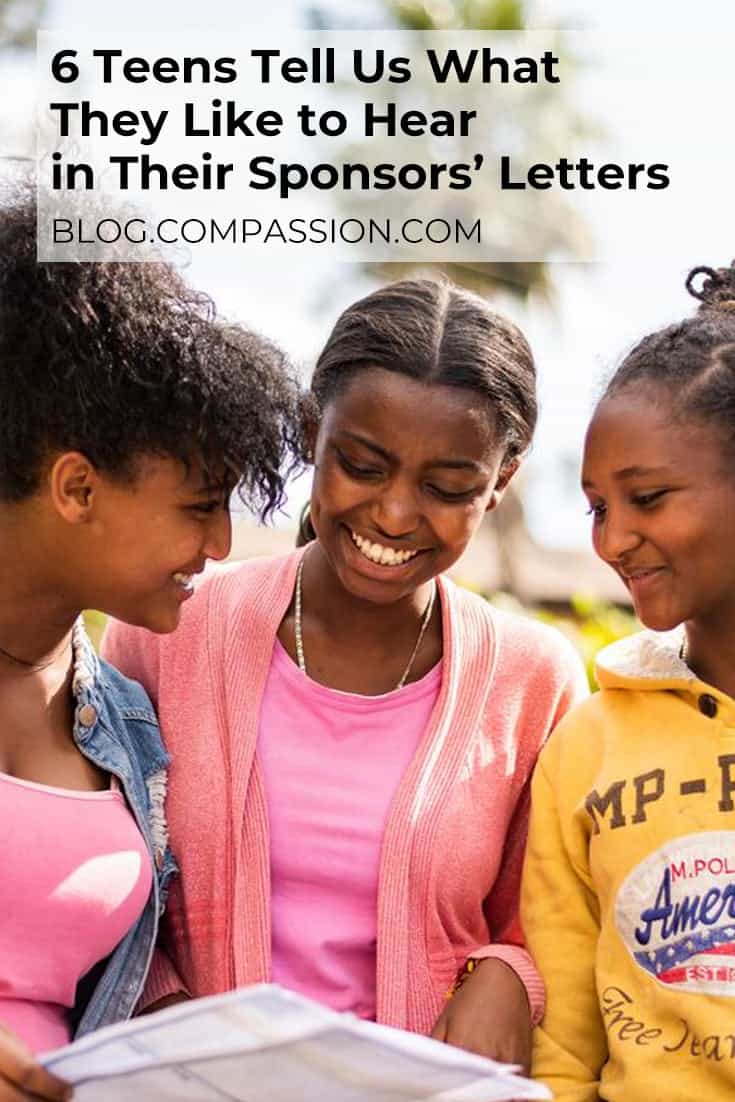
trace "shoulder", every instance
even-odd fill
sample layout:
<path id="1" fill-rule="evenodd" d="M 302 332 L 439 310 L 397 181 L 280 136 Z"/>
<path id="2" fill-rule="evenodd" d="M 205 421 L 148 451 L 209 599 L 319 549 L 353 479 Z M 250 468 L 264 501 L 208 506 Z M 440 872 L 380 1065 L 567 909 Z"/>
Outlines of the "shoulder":
<path id="1" fill-rule="evenodd" d="M 537 682 L 540 677 L 550 685 L 565 685 L 571 682 L 579 688 L 586 683 L 582 661 L 572 643 L 556 628 L 531 617 L 497 607 L 478 595 L 468 591 L 444 579 L 443 584 L 450 599 L 451 614 L 458 620 L 467 624 L 473 621 L 480 630 L 490 633 L 493 641 L 495 675 L 519 680 L 522 685 L 532 679 Z"/>
<path id="2" fill-rule="evenodd" d="M 499 659 L 508 666 L 530 669 L 537 675 L 542 675 L 553 681 L 567 681 L 570 677 L 576 679 L 584 673 L 580 655 L 570 641 L 558 628 L 525 615 L 493 607 L 492 614 L 496 629 Z"/>
<path id="3" fill-rule="evenodd" d="M 445 589 L 450 616 L 456 621 L 450 627 L 450 644 L 453 667 L 460 671 L 458 687 L 460 702 L 469 705 L 473 697 L 482 696 L 482 727 L 487 736 L 513 745 L 528 769 L 551 731 L 566 712 L 588 693 L 587 680 L 580 657 L 569 641 L 556 629 L 527 617 L 497 608 L 475 595 L 453 587 Z"/>
<path id="4" fill-rule="evenodd" d="M 235 612 L 245 603 L 251 604 L 254 609 L 261 607 L 268 609 L 272 601 L 280 601 L 286 595 L 290 598 L 299 562 L 303 554 L 303 549 L 298 549 L 282 555 L 249 559 L 241 562 L 212 566 L 206 570 L 190 604 L 216 601 L 224 610 Z M 185 616 L 189 610 L 187 605 L 184 610 Z"/>
<path id="5" fill-rule="evenodd" d="M 149 695 L 139 682 L 125 675 L 104 659 L 100 659 L 96 701 L 101 703 L 100 719 L 107 729 L 107 733 L 125 752 L 134 772 L 139 769 L 139 775 L 146 779 L 166 769 L 169 759 L 164 746 L 155 709 Z"/>
<path id="6" fill-rule="evenodd" d="M 555 728 L 542 752 L 539 764 L 542 770 L 564 788 L 572 781 L 574 788 L 585 779 L 595 776 L 603 760 L 616 751 L 619 741 L 618 737 L 628 721 L 620 711 L 621 699 L 626 695 L 614 690 L 602 689 L 576 704 L 561 720 Z"/>
<path id="7" fill-rule="evenodd" d="M 109 621 L 103 641 L 103 654 L 128 673 L 127 656 L 132 653 L 143 655 L 150 661 L 156 656 L 196 652 L 212 638 L 211 627 L 216 628 L 214 634 L 224 642 L 234 630 L 242 628 L 249 634 L 261 627 L 281 604 L 289 603 L 301 550 L 285 555 L 210 566 L 196 581 L 194 594 L 183 606 L 179 624 L 172 633 L 158 635 L 142 628 L 116 621 Z"/>
<path id="8" fill-rule="evenodd" d="M 105 659 L 99 659 L 101 681 L 106 701 L 111 704 L 121 713 L 132 713 L 137 717 L 157 724 L 155 709 L 148 694 L 141 684 L 132 678 L 127 676 Z"/>

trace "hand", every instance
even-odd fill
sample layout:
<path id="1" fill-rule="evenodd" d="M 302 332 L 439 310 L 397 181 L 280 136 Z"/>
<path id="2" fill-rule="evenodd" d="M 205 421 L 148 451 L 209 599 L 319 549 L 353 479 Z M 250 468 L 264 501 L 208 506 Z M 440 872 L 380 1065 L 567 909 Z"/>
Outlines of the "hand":
<path id="1" fill-rule="evenodd" d="M 19 1102 L 30 1099 L 42 1099 L 51 1102 L 64 1102 L 72 1097 L 72 1090 L 71 1086 L 54 1076 L 35 1061 L 31 1052 L 18 1038 L 0 1024 L 0 1102 Z"/>
<path id="2" fill-rule="evenodd" d="M 486 958 L 481 961 L 450 1000 L 435 1024 L 431 1036 L 447 1043 L 502 1062 L 520 1065 L 524 1074 L 529 1074 L 531 1057 L 531 1027 L 529 1003 L 524 986 L 514 970 L 504 962 L 494 958 Z"/>

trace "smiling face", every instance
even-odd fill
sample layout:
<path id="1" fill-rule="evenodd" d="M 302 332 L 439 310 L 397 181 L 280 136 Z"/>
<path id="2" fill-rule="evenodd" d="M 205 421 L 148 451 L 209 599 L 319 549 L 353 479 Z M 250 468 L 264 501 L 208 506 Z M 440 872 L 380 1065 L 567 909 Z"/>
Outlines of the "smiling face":
<path id="1" fill-rule="evenodd" d="M 88 511 L 82 522 L 61 527 L 67 553 L 70 587 L 75 585 L 83 606 L 96 608 L 122 620 L 159 632 L 168 632 L 176 628 L 183 603 L 193 592 L 192 576 L 203 569 L 207 558 L 221 559 L 230 551 L 231 529 L 227 494 L 221 485 L 208 485 L 200 464 L 193 463 L 188 473 L 179 461 L 166 457 L 145 456 L 140 461 L 135 480 L 130 484 L 113 480 L 94 471 L 84 506 Z M 61 509 L 73 512 L 75 488 L 71 477 L 62 491 L 71 495 L 61 499 Z"/>
<path id="2" fill-rule="evenodd" d="M 377 603 L 391 603 L 413 592 L 422 584 L 451 566 L 460 557 L 487 510 L 494 507 L 516 464 L 500 471 L 505 449 L 489 409 L 472 390 L 422 382 L 376 367 L 358 372 L 341 393 L 327 404 L 315 446 L 315 471 L 311 503 L 311 521 L 336 578 L 351 595 Z"/>
<path id="3" fill-rule="evenodd" d="M 666 630 L 688 620 L 706 625 L 735 625 L 735 479 L 720 425 L 694 421 L 685 425 L 674 417 L 665 390 L 640 384 L 630 386 L 601 402 L 587 432 L 581 480 L 593 514 L 593 543 L 597 554 L 619 574 L 630 591 L 638 617 L 649 629 Z"/>

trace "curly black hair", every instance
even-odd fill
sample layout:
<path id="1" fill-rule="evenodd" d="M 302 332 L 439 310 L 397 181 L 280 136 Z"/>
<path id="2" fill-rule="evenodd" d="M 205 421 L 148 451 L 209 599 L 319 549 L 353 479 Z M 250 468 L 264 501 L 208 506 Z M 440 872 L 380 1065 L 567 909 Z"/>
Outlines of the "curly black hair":
<path id="1" fill-rule="evenodd" d="M 281 351 L 257 334 L 218 320 L 211 299 L 190 289 L 173 267 L 163 263 L 38 263 L 36 256 L 36 212 L 33 194 L 22 187 L 0 206 L 0 502 L 20 502 L 38 490 L 45 461 L 55 453 L 77 449 L 108 476 L 134 481 L 137 459 L 146 453 L 172 456 L 187 465 L 197 457 L 210 473 L 226 469 L 227 481 L 238 485 L 242 499 L 264 518 L 283 503 L 284 479 L 299 445 L 298 388 Z"/>
<path id="2" fill-rule="evenodd" d="M 633 384 L 644 383 L 664 386 L 671 400 L 673 412 L 683 420 L 693 417 L 719 424 L 731 445 L 735 450 L 735 260 L 729 267 L 717 269 L 702 266 L 692 269 L 686 280 L 686 289 L 701 303 L 697 314 L 645 337 L 627 354 L 607 385 L 601 402 Z M 706 276 L 700 288 L 695 285 L 699 276 Z"/>

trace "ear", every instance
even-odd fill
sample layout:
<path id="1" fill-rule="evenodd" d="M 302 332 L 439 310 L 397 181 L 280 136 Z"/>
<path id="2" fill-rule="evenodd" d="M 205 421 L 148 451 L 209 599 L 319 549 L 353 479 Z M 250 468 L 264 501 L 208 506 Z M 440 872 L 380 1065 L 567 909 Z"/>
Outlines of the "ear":
<path id="1" fill-rule="evenodd" d="M 99 476 L 95 466 L 80 452 L 68 452 L 61 455 L 55 460 L 49 475 L 49 487 L 53 504 L 60 517 L 70 524 L 86 524 L 93 516 L 96 492 L 99 487 Z"/>
<path id="2" fill-rule="evenodd" d="M 506 489 L 511 479 L 518 469 L 520 465 L 521 461 L 520 457 L 516 457 L 504 463 L 501 467 L 487 506 L 485 511 L 489 512 L 496 508 L 501 500 Z"/>

